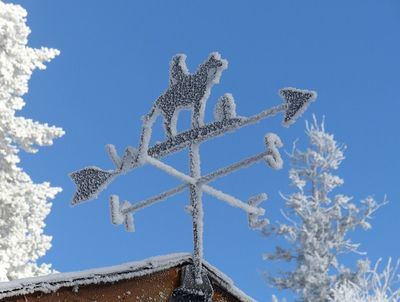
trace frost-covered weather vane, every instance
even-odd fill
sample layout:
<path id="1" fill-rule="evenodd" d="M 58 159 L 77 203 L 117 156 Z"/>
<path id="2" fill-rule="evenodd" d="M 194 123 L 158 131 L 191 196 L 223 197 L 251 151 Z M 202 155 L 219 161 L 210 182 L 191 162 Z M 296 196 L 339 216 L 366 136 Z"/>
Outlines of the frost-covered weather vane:
<path id="1" fill-rule="evenodd" d="M 296 119 L 316 97 L 316 93 L 312 91 L 289 88 L 280 89 L 280 96 L 286 101 L 282 104 L 271 108 L 249 117 L 241 117 L 236 115 L 236 107 L 232 94 L 225 94 L 218 100 L 214 112 L 215 121 L 204 125 L 204 116 L 205 108 L 212 86 L 218 83 L 222 72 L 226 69 L 228 64 L 226 60 L 222 59 L 219 53 L 214 52 L 200 65 L 195 73 L 190 74 L 185 63 L 186 56 L 182 54 L 177 55 L 171 60 L 170 71 L 169 88 L 157 99 L 149 113 L 144 117 L 140 142 L 138 148 L 127 147 L 122 157 L 118 156 L 116 149 L 113 145 L 106 145 L 107 152 L 115 166 L 114 170 L 106 171 L 96 167 L 90 167 L 71 173 L 71 177 L 78 187 L 72 201 L 73 205 L 95 198 L 108 184 L 118 176 L 146 164 L 152 165 L 181 180 L 183 184 L 147 199 L 132 204 L 127 201 L 120 202 L 118 195 L 112 195 L 110 201 L 112 224 L 125 224 L 127 231 L 134 231 L 134 213 L 146 207 L 150 206 L 184 190 L 189 188 L 191 205 L 187 207 L 193 219 L 194 252 L 193 257 L 195 283 L 200 284 L 205 280 L 202 273 L 203 245 L 203 217 L 202 196 L 203 192 L 211 195 L 218 199 L 243 210 L 248 214 L 248 220 L 251 228 L 261 228 L 267 224 L 267 220 L 260 218 L 265 212 L 258 204 L 267 199 L 267 195 L 263 194 L 250 198 L 246 203 L 209 185 L 210 182 L 237 170 L 263 160 L 272 168 L 277 169 L 281 168 L 283 163 L 278 150 L 283 145 L 280 139 L 276 134 L 270 133 L 265 136 L 266 150 L 258 154 L 206 175 L 201 175 L 199 145 L 203 142 L 237 129 L 257 122 L 280 112 L 284 112 L 283 126 L 290 126 Z M 181 150 L 189 147 L 189 157 L 190 175 L 185 174 L 168 165 L 160 160 L 164 156 Z M 163 118 L 166 137 L 164 142 L 149 146 L 154 122 L 160 114 Z M 191 129 L 177 133 L 176 126 L 178 115 L 182 109 L 192 109 Z"/>

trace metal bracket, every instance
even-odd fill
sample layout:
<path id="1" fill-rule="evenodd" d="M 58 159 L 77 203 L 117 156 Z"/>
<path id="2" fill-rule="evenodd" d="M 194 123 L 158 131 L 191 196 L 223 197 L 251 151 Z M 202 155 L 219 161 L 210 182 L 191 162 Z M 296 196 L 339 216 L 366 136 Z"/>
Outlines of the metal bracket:
<path id="1" fill-rule="evenodd" d="M 181 286 L 174 290 L 168 302 L 211 302 L 214 292 L 210 281 L 205 271 L 202 269 L 202 283 L 200 284 L 196 282 L 195 275 L 195 266 L 191 264 L 186 266 L 182 269 Z"/>

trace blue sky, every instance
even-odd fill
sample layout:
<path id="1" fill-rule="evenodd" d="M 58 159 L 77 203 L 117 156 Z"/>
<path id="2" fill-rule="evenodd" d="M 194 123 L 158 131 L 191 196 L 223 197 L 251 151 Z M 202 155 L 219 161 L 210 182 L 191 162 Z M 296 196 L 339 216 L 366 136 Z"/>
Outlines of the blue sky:
<path id="1" fill-rule="evenodd" d="M 352 234 L 374 262 L 380 257 L 400 257 L 400 245 L 397 234 L 400 228 L 400 190 L 398 174 L 400 170 L 400 153 L 398 115 L 399 111 L 400 63 L 399 57 L 400 3 L 394 0 L 382 1 L 357 0 L 319 1 L 202 1 L 115 1 L 28 0 L 16 1 L 28 10 L 28 23 L 32 30 L 30 45 L 55 47 L 61 50 L 61 55 L 49 64 L 47 71 L 35 73 L 30 83 L 30 90 L 25 98 L 27 105 L 21 115 L 63 127 L 67 133 L 50 148 L 43 148 L 36 155 L 22 154 L 22 165 L 37 183 L 46 180 L 64 189 L 54 201 L 52 211 L 47 220 L 46 233 L 53 236 L 53 247 L 42 260 L 53 264 L 54 268 L 64 272 L 116 264 L 174 252 L 192 251 L 191 220 L 182 208 L 189 202 L 186 193 L 136 214 L 136 234 L 126 233 L 123 228 L 112 226 L 109 219 L 108 196 L 114 193 L 133 202 L 172 187 L 177 181 L 150 167 L 136 170 L 113 183 L 97 200 L 73 208 L 68 205 L 75 189 L 67 174 L 86 166 L 94 165 L 110 169 L 112 165 L 104 150 L 104 144 L 114 143 L 121 152 L 125 146 L 137 144 L 141 128 L 140 117 L 148 112 L 153 102 L 167 87 L 169 59 L 176 53 L 186 53 L 188 66 L 192 72 L 212 51 L 219 51 L 229 62 L 229 68 L 223 74 L 219 85 L 214 86 L 207 108 L 207 121 L 212 119 L 212 110 L 218 97 L 227 92 L 232 93 L 236 100 L 238 115 L 251 115 L 281 102 L 276 91 L 287 86 L 316 90 L 319 96 L 300 120 L 290 128 L 281 128 L 282 115 L 202 145 L 202 168 L 205 173 L 263 150 L 263 135 L 271 131 L 280 135 L 288 151 L 297 137 L 305 144 L 304 121 L 314 113 L 319 117 L 326 116 L 327 129 L 348 146 L 346 157 L 338 174 L 345 179 L 345 185 L 336 192 L 352 195 L 356 200 L 371 194 L 381 200 L 386 193 L 391 202 L 377 213 L 373 221 L 373 229 L 367 232 L 358 231 Z M 268 287 L 261 276 L 262 271 L 276 271 L 279 266 L 261 261 L 261 254 L 274 248 L 277 240 L 264 237 L 248 228 L 246 216 L 239 210 L 206 196 L 204 200 L 205 212 L 205 258 L 232 278 L 238 287 L 259 301 L 269 301 L 271 293 L 277 292 Z M 261 192 L 269 193 L 271 199 L 264 204 L 270 221 L 282 220 L 279 211 L 283 204 L 278 192 L 290 193 L 287 158 L 285 168 L 274 172 L 262 163 L 215 182 L 214 186 L 245 200 Z M 183 152 L 168 158 L 167 162 L 180 169 L 187 169 L 187 154 Z M 358 256 L 348 255 L 342 260 L 351 267 Z M 183 128 L 189 116 L 184 113 L 178 127 Z"/>

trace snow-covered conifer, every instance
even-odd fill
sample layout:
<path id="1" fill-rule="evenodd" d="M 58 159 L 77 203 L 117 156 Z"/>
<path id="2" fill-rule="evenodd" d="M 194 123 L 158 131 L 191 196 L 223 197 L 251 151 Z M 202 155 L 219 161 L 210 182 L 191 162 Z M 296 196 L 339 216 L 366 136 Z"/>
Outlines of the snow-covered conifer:
<path id="1" fill-rule="evenodd" d="M 51 145 L 54 139 L 65 134 L 62 129 L 42 124 L 20 116 L 16 116 L 16 111 L 21 110 L 25 104 L 22 97 L 28 90 L 28 82 L 34 69 L 45 69 L 44 63 L 49 61 L 59 54 L 58 50 L 46 48 L 34 49 L 27 46 L 28 38 L 30 31 L 26 24 L 27 13 L 20 5 L 6 4 L 0 0 L 0 282 L 25 277 L 46 274 L 50 272 L 50 264 L 37 265 L 36 260 L 43 255 L 50 247 L 51 237 L 43 234 L 44 218 L 48 215 L 51 205 L 47 200 L 53 198 L 62 189 L 50 187 L 48 182 L 37 184 L 33 183 L 29 176 L 18 166 L 20 160 L 18 156 L 19 149 L 33 153 L 37 151 L 35 146 Z"/>
<path id="2" fill-rule="evenodd" d="M 342 253 L 358 251 L 359 244 L 352 242 L 347 233 L 359 226 L 366 229 L 371 227 L 368 221 L 373 213 L 380 205 L 372 197 L 368 197 L 360 202 L 353 202 L 353 198 L 342 194 L 333 194 L 333 190 L 343 184 L 343 180 L 332 172 L 338 169 L 344 158 L 344 147 L 337 144 L 333 135 L 326 132 L 323 123 L 319 124 L 314 116 L 314 122 L 306 124 L 306 133 L 309 139 L 309 147 L 304 151 L 299 150 L 295 145 L 290 156 L 292 167 L 289 173 L 289 178 L 297 191 L 287 196 L 283 196 L 287 210 L 283 212 L 287 223 L 281 223 L 275 226 L 271 225 L 263 231 L 268 235 L 283 236 L 287 242 L 284 247 L 278 246 L 275 251 L 264 256 L 268 260 L 282 260 L 294 263 L 294 269 L 278 275 L 268 277 L 272 285 L 280 289 L 288 289 L 293 291 L 298 297 L 300 301 L 311 302 L 324 302 L 329 301 L 331 290 L 336 283 L 340 281 L 348 280 L 357 284 L 358 280 L 364 271 L 362 265 L 358 271 L 352 271 L 340 264 L 337 256 Z"/>

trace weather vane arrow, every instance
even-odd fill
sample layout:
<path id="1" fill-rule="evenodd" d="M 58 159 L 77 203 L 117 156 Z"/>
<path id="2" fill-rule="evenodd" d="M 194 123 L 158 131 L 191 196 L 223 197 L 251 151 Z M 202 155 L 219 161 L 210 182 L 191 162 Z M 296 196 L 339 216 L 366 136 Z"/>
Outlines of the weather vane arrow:
<path id="1" fill-rule="evenodd" d="M 248 117 L 236 117 L 223 119 L 198 128 L 188 130 L 178 134 L 164 142 L 156 144 L 147 150 L 148 155 L 155 158 L 160 158 L 189 146 L 192 142 L 197 143 L 207 140 L 258 122 L 268 117 L 275 115 L 280 112 L 284 112 L 283 126 L 290 126 L 306 109 L 309 103 L 316 99 L 316 93 L 312 91 L 296 89 L 297 88 L 285 88 L 280 90 L 280 95 L 284 98 L 285 103 L 263 111 L 258 114 Z M 96 167 L 88 167 L 71 173 L 70 176 L 77 186 L 77 191 L 74 196 L 72 201 L 72 205 L 97 198 L 98 194 L 117 176 L 142 165 L 137 160 L 137 151 L 132 148 L 127 148 L 123 159 L 119 158 L 113 145 L 107 145 L 106 149 L 111 159 L 117 168 L 112 171 L 106 171 Z M 233 100 L 229 95 L 224 97 Z"/>
<path id="2" fill-rule="evenodd" d="M 316 99 L 315 91 L 303 90 L 289 87 L 280 90 L 280 96 L 284 99 L 284 103 L 268 109 L 249 117 L 237 116 L 235 102 L 231 94 L 225 94 L 218 100 L 214 112 L 215 122 L 204 124 L 205 106 L 213 85 L 218 83 L 222 73 L 228 66 L 228 62 L 220 57 L 220 53 L 214 52 L 200 65 L 195 73 L 190 74 L 185 64 L 186 56 L 182 54 L 176 55 L 172 60 L 170 66 L 170 86 L 155 102 L 149 113 L 143 119 L 142 131 L 138 148 L 127 147 L 121 158 L 113 145 L 107 145 L 106 150 L 115 166 L 114 170 L 103 170 L 97 167 L 88 167 L 69 174 L 78 187 L 71 204 L 75 205 L 96 198 L 101 191 L 118 176 L 144 165 L 149 164 L 179 179 L 182 184 L 144 200 L 133 203 L 121 201 L 117 195 L 112 195 L 110 199 L 111 219 L 112 223 L 117 225 L 124 224 L 128 231 L 135 231 L 133 213 L 165 200 L 169 197 L 188 189 L 190 193 L 191 204 L 186 208 L 192 217 L 193 225 L 194 248 L 193 259 L 195 285 L 208 284 L 202 271 L 203 247 L 203 217 L 202 194 L 206 193 L 234 207 L 239 208 L 247 213 L 249 226 L 255 229 L 264 227 L 269 221 L 262 217 L 266 211 L 258 205 L 267 199 L 267 195 L 263 193 L 251 198 L 246 202 L 213 187 L 210 183 L 233 172 L 264 160 L 272 169 L 280 169 L 283 164 L 279 151 L 283 145 L 279 137 L 272 132 L 265 135 L 265 150 L 257 154 L 206 175 L 201 176 L 199 146 L 203 142 L 257 122 L 281 112 L 284 112 L 283 125 L 290 126 L 306 109 L 310 102 Z M 189 147 L 189 174 L 183 173 L 160 160 L 165 156 L 179 151 Z M 154 122 L 160 114 L 163 118 L 166 140 L 149 147 Z M 177 133 L 176 124 L 181 109 L 192 109 L 191 129 Z"/>

